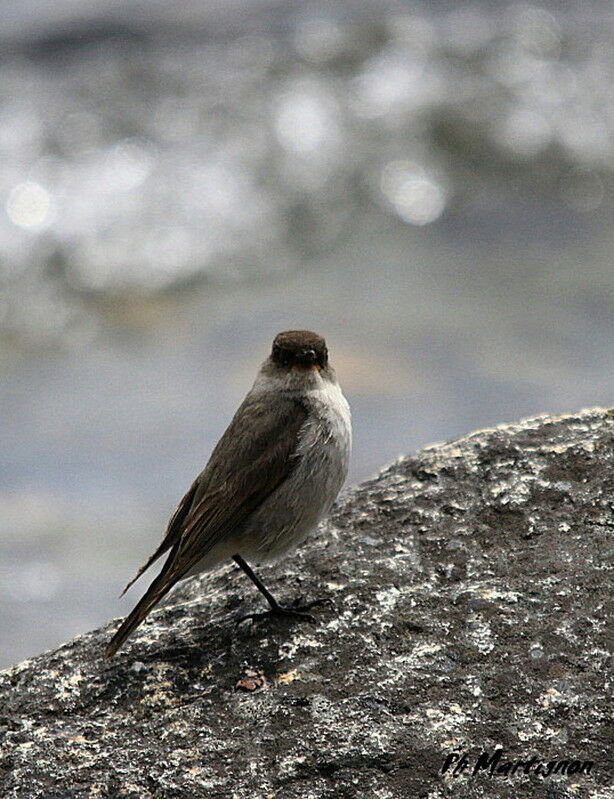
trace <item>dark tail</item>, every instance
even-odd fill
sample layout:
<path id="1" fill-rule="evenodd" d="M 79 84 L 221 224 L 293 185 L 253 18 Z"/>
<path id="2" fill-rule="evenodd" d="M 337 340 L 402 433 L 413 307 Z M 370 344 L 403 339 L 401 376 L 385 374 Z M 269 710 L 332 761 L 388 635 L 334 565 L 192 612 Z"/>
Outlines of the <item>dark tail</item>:
<path id="1" fill-rule="evenodd" d="M 152 564 L 166 552 L 177 544 L 181 536 L 182 527 L 187 518 L 199 484 L 200 475 L 193 483 L 188 491 L 182 499 L 169 522 L 165 536 L 159 546 L 147 561 L 125 587 L 120 596 L 123 596 L 127 591 Z"/>
<path id="2" fill-rule="evenodd" d="M 176 575 L 168 575 L 168 570 L 164 569 L 154 580 L 144 595 L 135 607 L 125 619 L 107 646 L 106 653 L 107 658 L 112 658 L 130 635 L 142 622 L 154 607 L 168 592 L 180 578 L 181 574 Z"/>
<path id="3" fill-rule="evenodd" d="M 172 542 L 168 542 L 165 538 L 158 548 L 143 566 L 138 571 L 121 592 L 120 597 L 124 595 L 129 589 L 152 564 L 172 546 Z"/>

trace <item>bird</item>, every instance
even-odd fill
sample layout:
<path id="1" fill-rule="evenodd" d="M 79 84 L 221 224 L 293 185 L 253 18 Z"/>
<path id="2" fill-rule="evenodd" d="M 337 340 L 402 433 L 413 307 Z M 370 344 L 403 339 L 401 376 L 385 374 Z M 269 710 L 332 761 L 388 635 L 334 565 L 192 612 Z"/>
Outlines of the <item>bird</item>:
<path id="1" fill-rule="evenodd" d="M 308 610 L 329 600 L 318 600 L 303 604 L 281 605 L 254 572 L 248 561 L 259 564 L 279 558 L 302 542 L 330 510 L 347 476 L 352 440 L 351 412 L 329 360 L 326 342 L 320 335 L 304 329 L 279 332 L 251 387 L 213 451 L 203 471 L 197 476 L 171 517 L 161 543 L 124 589 L 124 593 L 157 560 L 168 553 L 162 568 L 136 606 L 123 621 L 106 647 L 106 656 L 111 659 L 148 614 L 178 582 L 233 559 L 268 601 L 269 610 L 248 617 L 282 616 L 315 622 Z"/>

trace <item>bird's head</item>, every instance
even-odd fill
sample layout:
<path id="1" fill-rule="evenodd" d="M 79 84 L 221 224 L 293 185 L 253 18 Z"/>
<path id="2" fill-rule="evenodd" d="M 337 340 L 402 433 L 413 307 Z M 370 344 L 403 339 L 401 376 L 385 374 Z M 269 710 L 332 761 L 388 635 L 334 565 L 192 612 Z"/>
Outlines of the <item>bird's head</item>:
<path id="1" fill-rule="evenodd" d="M 324 371 L 328 365 L 328 353 L 325 341 L 322 337 L 310 331 L 302 330 L 298 331 L 288 331 L 279 333 L 274 340 L 271 355 L 272 362 L 278 367 L 285 369 L 307 369 L 318 368 Z"/>

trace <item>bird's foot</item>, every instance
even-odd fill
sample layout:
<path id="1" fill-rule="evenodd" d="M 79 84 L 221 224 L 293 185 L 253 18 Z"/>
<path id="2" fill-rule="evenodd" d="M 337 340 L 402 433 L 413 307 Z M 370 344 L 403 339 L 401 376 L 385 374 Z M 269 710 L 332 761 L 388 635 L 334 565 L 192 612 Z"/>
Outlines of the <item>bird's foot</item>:
<path id="1" fill-rule="evenodd" d="M 328 598 L 322 599 L 317 599 L 307 603 L 301 604 L 300 598 L 293 602 L 290 606 L 283 606 L 276 603 L 267 611 L 247 614 L 242 616 L 238 619 L 237 624 L 249 619 L 257 621 L 279 617 L 295 619 L 302 621 L 306 621 L 313 624 L 317 623 L 316 618 L 308 612 L 312 608 L 326 604 L 333 607 L 332 601 Z"/>

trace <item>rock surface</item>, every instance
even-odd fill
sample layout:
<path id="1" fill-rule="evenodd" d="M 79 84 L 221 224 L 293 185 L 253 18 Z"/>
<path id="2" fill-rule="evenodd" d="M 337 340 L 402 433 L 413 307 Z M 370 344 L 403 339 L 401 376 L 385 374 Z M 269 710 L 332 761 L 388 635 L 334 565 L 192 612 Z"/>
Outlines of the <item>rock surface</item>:
<path id="1" fill-rule="evenodd" d="M 116 622 L 0 674 L 0 795 L 5 799 L 232 797 L 236 799 L 475 797 L 609 797 L 607 704 L 608 688 L 606 622 L 610 588 L 605 541 L 614 528 L 614 412 L 597 409 L 559 418 L 542 417 L 475 433 L 455 443 L 433 445 L 414 457 L 401 458 L 341 501 L 322 531 L 293 558 L 259 570 L 266 583 L 283 598 L 330 594 L 337 609 L 318 608 L 318 626 L 244 622 L 236 626 L 236 617 L 262 605 L 251 584 L 233 567 L 187 582 L 145 624 L 111 663 L 102 658 L 103 647 Z M 505 760 L 593 761 L 590 773 L 524 774 L 471 774 L 478 753 L 503 747 Z M 468 752 L 470 765 L 460 776 L 440 772 L 450 752 Z"/>

